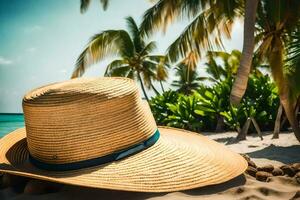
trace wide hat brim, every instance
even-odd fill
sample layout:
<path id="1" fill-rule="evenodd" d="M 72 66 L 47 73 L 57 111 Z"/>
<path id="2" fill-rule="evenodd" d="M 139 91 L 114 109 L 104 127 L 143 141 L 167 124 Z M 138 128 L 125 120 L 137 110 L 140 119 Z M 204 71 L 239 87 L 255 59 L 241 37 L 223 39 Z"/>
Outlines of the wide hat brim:
<path id="1" fill-rule="evenodd" d="M 178 129 L 163 127 L 159 127 L 160 134 L 160 138 L 154 145 L 143 151 L 121 160 L 98 166 L 78 170 L 66 171 L 48 171 L 39 169 L 30 163 L 28 158 L 29 154 L 26 141 L 26 132 L 25 128 L 19 129 L 7 135 L 0 140 L 0 171 L 12 174 L 44 180 L 60 183 L 89 187 L 111 189 L 129 191 L 152 192 L 164 192 L 184 190 L 222 183 L 227 181 L 243 173 L 247 167 L 247 163 L 243 157 L 224 146 L 200 134 Z"/>

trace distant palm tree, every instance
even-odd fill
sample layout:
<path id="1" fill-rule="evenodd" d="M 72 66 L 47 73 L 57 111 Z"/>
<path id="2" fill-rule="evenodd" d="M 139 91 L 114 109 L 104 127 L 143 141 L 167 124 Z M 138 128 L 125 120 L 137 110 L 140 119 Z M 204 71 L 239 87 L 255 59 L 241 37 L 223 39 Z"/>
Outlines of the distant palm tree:
<path id="1" fill-rule="evenodd" d="M 151 55 L 150 53 L 156 48 L 156 44 L 152 41 L 146 44 L 143 37 L 142 39 L 139 29 L 137 25 L 132 17 L 127 17 L 126 20 L 128 26 L 129 32 L 125 30 L 107 30 L 93 36 L 87 46 L 78 58 L 75 68 L 71 77 L 74 78 L 82 76 L 86 69 L 92 65 L 111 55 L 116 55 L 120 57 L 113 61 L 106 67 L 105 76 L 119 76 L 126 77 L 138 80 L 140 82 L 142 90 L 146 99 L 149 100 L 145 90 L 144 84 L 149 88 L 156 90 L 153 85 L 153 81 L 157 80 L 162 81 L 166 80 L 167 76 L 167 68 L 168 66 L 164 55 Z"/>
<path id="2" fill-rule="evenodd" d="M 221 51 L 209 51 L 206 56 L 207 60 L 205 64 L 206 68 L 205 69 L 207 73 L 210 76 L 206 77 L 201 77 L 205 80 L 208 80 L 212 82 L 216 82 L 217 83 L 227 78 L 234 77 L 237 75 L 237 71 L 239 67 L 241 57 L 242 53 L 238 50 L 233 50 L 229 53 Z M 261 59 L 259 59 L 257 54 L 255 54 L 253 58 L 251 72 L 256 74 L 258 76 L 262 76 L 263 74 L 260 70 L 259 68 L 267 68 L 270 66 L 263 64 L 263 63 Z"/>
<path id="3" fill-rule="evenodd" d="M 227 78 L 232 77 L 236 75 L 241 55 L 241 52 L 237 50 L 234 50 L 230 53 L 229 53 L 221 51 L 209 51 L 207 54 L 206 59 L 207 57 L 207 61 L 205 64 L 206 68 L 205 69 L 209 77 L 202 77 L 203 80 L 208 80 L 215 83 L 218 83 L 223 80 Z M 222 62 L 223 63 L 218 63 L 217 61 L 219 58 Z"/>
<path id="4" fill-rule="evenodd" d="M 177 87 L 179 92 L 186 94 L 190 94 L 192 91 L 198 89 L 200 85 L 200 80 L 202 80 L 198 75 L 197 71 L 196 70 L 198 59 L 195 53 L 194 52 L 190 52 L 190 54 L 184 59 L 180 62 L 179 62 L 175 68 L 176 69 L 176 73 L 175 75 L 180 79 L 178 80 L 174 80 L 172 84 L 172 86 L 173 86 Z"/>

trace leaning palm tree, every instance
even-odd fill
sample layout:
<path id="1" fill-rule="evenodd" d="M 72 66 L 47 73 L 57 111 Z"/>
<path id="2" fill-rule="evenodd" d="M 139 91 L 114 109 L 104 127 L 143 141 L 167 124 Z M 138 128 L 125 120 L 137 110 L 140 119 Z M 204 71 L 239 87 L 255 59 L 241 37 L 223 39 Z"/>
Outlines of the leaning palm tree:
<path id="1" fill-rule="evenodd" d="M 126 20 L 128 26 L 129 32 L 125 30 L 107 30 L 93 36 L 87 46 L 80 55 L 77 60 L 77 62 L 71 78 L 81 77 L 87 68 L 96 63 L 109 56 L 116 55 L 119 57 L 115 60 L 114 60 L 106 67 L 105 76 L 119 76 L 131 78 L 139 81 L 143 92 L 146 99 L 149 100 L 145 90 L 145 85 L 149 88 L 155 89 L 153 85 L 153 81 L 157 80 L 157 72 L 158 68 L 165 68 L 167 65 L 166 60 L 164 55 L 153 55 L 149 54 L 156 48 L 155 42 L 146 43 L 143 37 L 141 37 L 139 29 L 137 25 L 132 17 L 128 17 Z M 168 77 L 166 72 L 163 77 L 161 74 L 159 80 L 163 81 Z"/>
<path id="2" fill-rule="evenodd" d="M 300 132 L 299 123 L 295 115 L 295 112 L 299 95 L 299 87 L 297 86 L 297 82 L 292 82 L 292 80 L 297 80 L 297 70 L 299 67 L 299 63 L 297 63 L 297 57 L 295 54 L 295 45 L 299 42 L 294 36 L 299 35 L 300 23 L 300 2 L 296 0 L 285 1 L 283 0 L 277 1 L 265 0 L 258 8 L 258 15 L 256 25 L 257 35 L 256 33 L 257 49 L 257 53 L 261 59 L 268 62 L 274 79 L 278 87 L 280 99 L 286 115 L 294 131 L 296 137 L 300 142 Z M 289 73 L 287 69 L 294 72 Z"/>

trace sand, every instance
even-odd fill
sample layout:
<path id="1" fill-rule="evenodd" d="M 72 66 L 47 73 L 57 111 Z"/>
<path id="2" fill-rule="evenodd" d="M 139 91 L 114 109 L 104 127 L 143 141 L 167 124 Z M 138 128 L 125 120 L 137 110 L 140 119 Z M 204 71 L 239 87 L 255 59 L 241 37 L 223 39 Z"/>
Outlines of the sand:
<path id="1" fill-rule="evenodd" d="M 19 193 L 12 188 L 7 188 L 0 190 L 0 200 L 12 199 L 17 200 L 60 200 L 67 199 L 78 200 L 101 199 L 117 199 L 136 200 L 140 199 L 163 200 L 171 200 L 175 199 L 182 200 L 196 199 L 207 200 L 246 199 L 280 200 L 287 199 L 300 199 L 300 184 L 293 178 L 282 176 L 276 177 L 272 177 L 269 182 L 261 182 L 248 175 L 244 174 L 228 182 L 214 186 L 210 186 L 182 192 L 162 193 L 137 193 L 95 189 L 64 185 L 59 192 L 50 193 L 38 195 L 31 195 Z M 256 134 L 247 137 L 246 141 L 235 142 L 236 133 L 232 132 L 225 133 L 202 133 L 205 135 L 227 146 L 231 149 L 239 153 L 247 153 L 251 158 L 258 165 L 272 164 L 278 166 L 285 164 L 300 162 L 300 144 L 296 139 L 292 133 L 281 133 L 279 139 L 273 139 L 271 134 L 265 133 L 263 142 Z"/>

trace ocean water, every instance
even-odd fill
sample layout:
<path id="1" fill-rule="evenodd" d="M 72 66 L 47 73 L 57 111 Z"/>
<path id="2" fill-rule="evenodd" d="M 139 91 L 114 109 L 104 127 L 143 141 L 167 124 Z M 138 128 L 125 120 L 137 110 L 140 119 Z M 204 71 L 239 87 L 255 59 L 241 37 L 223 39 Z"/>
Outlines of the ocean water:
<path id="1" fill-rule="evenodd" d="M 12 131 L 16 129 L 24 126 L 24 119 L 23 114 L 0 114 L 0 138 Z"/>

